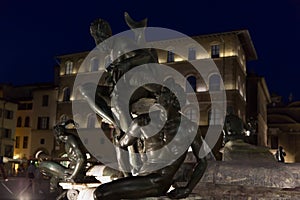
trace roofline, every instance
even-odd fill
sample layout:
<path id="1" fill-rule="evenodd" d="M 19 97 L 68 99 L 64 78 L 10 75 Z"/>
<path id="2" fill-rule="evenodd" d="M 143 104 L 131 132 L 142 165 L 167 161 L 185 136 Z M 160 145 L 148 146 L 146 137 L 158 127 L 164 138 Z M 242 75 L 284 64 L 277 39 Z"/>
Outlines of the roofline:
<path id="1" fill-rule="evenodd" d="M 60 59 L 67 58 L 68 57 L 77 56 L 84 55 L 90 53 L 90 51 L 83 51 L 81 52 L 74 53 L 59 55 L 60 56 L 55 56 L 55 58 Z"/>
<path id="2" fill-rule="evenodd" d="M 196 38 L 201 38 L 219 36 L 233 34 L 237 35 L 243 48 L 246 56 L 247 61 L 253 60 L 257 60 L 258 57 L 248 30 L 246 29 L 240 29 L 242 30 L 238 30 L 223 32 L 200 35 L 191 36 L 191 38 L 195 39 Z M 89 53 L 91 51 L 82 51 L 84 52 L 79 52 L 75 53 L 65 54 L 53 57 L 56 59 L 61 59 L 74 56 L 84 55 Z M 180 38 L 175 38 L 164 40 L 160 40 L 148 41 L 148 43 L 162 42 L 173 41 L 179 39 L 184 39 L 184 37 L 182 38 L 178 37 Z"/>

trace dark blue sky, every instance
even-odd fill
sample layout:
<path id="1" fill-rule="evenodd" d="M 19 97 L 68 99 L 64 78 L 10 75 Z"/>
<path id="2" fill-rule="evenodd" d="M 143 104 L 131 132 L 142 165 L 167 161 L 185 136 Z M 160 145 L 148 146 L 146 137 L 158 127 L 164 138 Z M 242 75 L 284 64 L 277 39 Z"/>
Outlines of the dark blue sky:
<path id="1" fill-rule="evenodd" d="M 124 21 L 123 15 L 126 10 L 134 19 L 138 20 L 148 17 L 148 26 L 169 28 L 190 35 L 194 35 L 243 29 L 248 29 L 251 36 L 258 55 L 258 60 L 247 63 L 250 69 L 265 77 L 271 93 L 275 92 L 286 97 L 292 92 L 295 99 L 300 100 L 300 65 L 298 61 L 300 54 L 300 0 L 267 1 L 257 0 L 248 1 L 234 0 L 203 1 L 191 0 L 180 1 L 134 0 L 121 0 L 95 1 L 87 0 L 78 2 L 66 0 L 39 1 L 35 0 L 1 0 L 0 7 L 0 53 L 1 57 L 0 68 L 0 83 L 27 84 L 38 82 L 47 82 L 53 80 L 53 67 L 56 63 L 54 57 L 59 55 L 90 50 L 94 47 L 94 42 L 89 33 L 89 25 L 96 18 L 103 18 L 110 22 L 114 34 L 128 29 Z"/>

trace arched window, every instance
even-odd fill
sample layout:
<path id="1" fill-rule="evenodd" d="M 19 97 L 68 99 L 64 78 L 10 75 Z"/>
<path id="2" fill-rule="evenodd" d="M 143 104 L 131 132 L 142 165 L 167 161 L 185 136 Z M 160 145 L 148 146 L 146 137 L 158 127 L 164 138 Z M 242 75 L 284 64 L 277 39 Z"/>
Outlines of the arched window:
<path id="1" fill-rule="evenodd" d="M 66 75 L 71 74 L 72 74 L 73 70 L 73 62 L 69 61 L 67 61 L 65 67 L 66 65 L 65 69 L 65 73 Z"/>
<path id="2" fill-rule="evenodd" d="M 87 128 L 95 128 L 95 126 L 96 118 L 94 114 L 90 114 L 88 117 L 87 126 Z"/>
<path id="3" fill-rule="evenodd" d="M 25 125 L 23 126 L 27 127 L 30 127 L 30 117 L 28 115 L 25 119 Z"/>
<path id="4" fill-rule="evenodd" d="M 20 117 L 18 117 L 17 122 L 17 127 L 21 127 L 22 125 L 22 118 Z"/>
<path id="5" fill-rule="evenodd" d="M 92 58 L 90 62 L 90 66 L 91 72 L 96 71 L 98 71 L 99 65 L 99 59 L 96 58 Z"/>
<path id="6" fill-rule="evenodd" d="M 189 76 L 188 78 L 187 76 L 186 87 L 186 92 L 195 92 L 196 90 L 196 77 L 194 76 Z"/>
<path id="7" fill-rule="evenodd" d="M 220 85 L 221 79 L 220 81 L 220 76 L 216 74 L 214 74 L 210 76 L 209 81 L 209 90 L 212 91 L 219 91 L 220 89 Z"/>
<path id="8" fill-rule="evenodd" d="M 63 101 L 70 101 L 70 90 L 67 86 L 65 89 L 64 87 L 63 94 Z"/>
<path id="9" fill-rule="evenodd" d="M 220 110 L 215 108 L 216 109 L 210 109 L 208 113 L 208 121 L 210 125 L 222 125 L 222 114 Z"/>

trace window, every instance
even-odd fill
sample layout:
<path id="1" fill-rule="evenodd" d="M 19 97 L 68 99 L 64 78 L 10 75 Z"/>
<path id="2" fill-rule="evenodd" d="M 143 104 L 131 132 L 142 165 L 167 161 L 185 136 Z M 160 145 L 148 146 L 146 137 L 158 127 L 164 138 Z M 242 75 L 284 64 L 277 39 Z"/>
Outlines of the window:
<path id="1" fill-rule="evenodd" d="M 47 107 L 49 102 L 49 96 L 47 95 L 43 95 L 42 98 L 42 105 L 43 107 Z"/>
<path id="2" fill-rule="evenodd" d="M 22 118 L 20 117 L 18 117 L 17 122 L 17 127 L 21 127 L 22 125 Z"/>
<path id="3" fill-rule="evenodd" d="M 63 91 L 63 101 L 70 101 L 70 89 L 69 88 L 65 88 Z"/>
<path id="4" fill-rule="evenodd" d="M 20 103 L 18 106 L 18 110 L 31 110 L 32 108 L 32 103 Z"/>
<path id="5" fill-rule="evenodd" d="M 186 87 L 186 92 L 195 92 L 196 90 L 196 77 L 194 76 L 190 76 L 187 78 Z"/>
<path id="6" fill-rule="evenodd" d="M 211 48 L 211 58 L 216 58 L 220 57 L 220 46 L 218 45 L 212 45 Z"/>
<path id="7" fill-rule="evenodd" d="M 209 81 L 209 90 L 212 91 L 219 91 L 220 89 L 220 85 L 221 79 L 220 81 L 220 76 L 216 74 L 214 74 L 210 76 Z"/>
<path id="8" fill-rule="evenodd" d="M 4 150 L 4 156 L 7 157 L 13 157 L 13 145 L 5 145 Z"/>
<path id="9" fill-rule="evenodd" d="M 196 58 L 196 51 L 195 47 L 191 47 L 190 49 L 189 47 L 188 54 L 188 60 L 195 60 Z"/>
<path id="10" fill-rule="evenodd" d="M 197 123 L 197 117 L 198 119 L 197 112 L 196 114 L 197 109 L 188 108 L 184 113 L 185 113 L 186 117 L 192 121 Z"/>
<path id="11" fill-rule="evenodd" d="M 271 135 L 270 137 L 272 138 L 270 138 L 271 142 L 271 149 L 277 149 L 278 147 L 278 136 Z"/>
<path id="12" fill-rule="evenodd" d="M 26 149 L 28 148 L 28 136 L 24 136 L 23 139 L 23 148 Z"/>
<path id="13" fill-rule="evenodd" d="M 49 117 L 38 117 L 38 129 L 48 129 L 49 127 Z"/>
<path id="14" fill-rule="evenodd" d="M 91 114 L 88 116 L 87 128 L 94 128 L 95 126 L 95 122 L 96 120 L 95 115 Z"/>
<path id="15" fill-rule="evenodd" d="M 28 116 L 25 118 L 25 122 L 24 126 L 26 127 L 30 127 L 30 118 Z"/>
<path id="16" fill-rule="evenodd" d="M 210 126 L 211 125 L 222 125 L 222 120 L 221 122 L 222 116 L 222 114 L 220 110 L 218 109 L 212 109 L 214 110 L 210 110 L 208 114 L 208 118 Z"/>
<path id="17" fill-rule="evenodd" d="M 8 110 L 4 110 L 4 117 L 7 119 L 13 119 L 13 111 Z"/>
<path id="18" fill-rule="evenodd" d="M 65 74 L 67 75 L 72 74 L 73 70 L 73 62 L 69 61 L 66 62 Z"/>
<path id="19" fill-rule="evenodd" d="M 92 73 L 94 71 L 98 71 L 99 65 L 99 60 L 96 58 L 92 58 L 91 61 L 90 66 Z"/>
<path id="20" fill-rule="evenodd" d="M 20 148 L 20 136 L 16 136 L 15 144 L 15 148 Z"/>
<path id="21" fill-rule="evenodd" d="M 105 57 L 105 64 L 104 65 L 106 70 L 108 67 L 109 67 L 112 62 L 111 56 L 109 55 Z"/>
<path id="22" fill-rule="evenodd" d="M 167 62 L 174 62 L 174 52 L 171 50 L 170 49 L 167 53 Z"/>
<path id="23" fill-rule="evenodd" d="M 41 140 L 40 138 L 40 143 L 41 145 L 45 144 L 45 139 L 43 137 Z"/>
<path id="24" fill-rule="evenodd" d="M 4 128 L 3 131 L 4 129 L 4 138 L 6 138 L 11 139 L 12 137 L 12 131 L 13 130 Z"/>

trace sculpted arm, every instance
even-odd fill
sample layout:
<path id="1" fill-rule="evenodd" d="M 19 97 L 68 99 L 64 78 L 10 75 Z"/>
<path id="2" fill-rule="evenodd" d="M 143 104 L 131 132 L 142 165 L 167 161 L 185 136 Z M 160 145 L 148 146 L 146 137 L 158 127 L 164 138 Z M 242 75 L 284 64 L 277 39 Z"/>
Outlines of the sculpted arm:
<path id="1" fill-rule="evenodd" d="M 195 137 L 195 138 L 191 146 L 194 154 L 197 160 L 197 163 L 193 171 L 191 178 L 185 187 L 180 187 L 175 189 L 169 193 L 168 194 L 169 197 L 172 198 L 184 198 L 188 196 L 189 195 L 200 180 L 202 177 L 205 171 L 207 166 L 207 162 L 205 157 L 203 158 L 200 157 L 199 154 L 201 148 L 202 142 L 202 140 L 199 132 Z"/>

